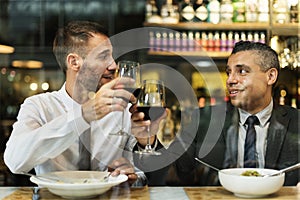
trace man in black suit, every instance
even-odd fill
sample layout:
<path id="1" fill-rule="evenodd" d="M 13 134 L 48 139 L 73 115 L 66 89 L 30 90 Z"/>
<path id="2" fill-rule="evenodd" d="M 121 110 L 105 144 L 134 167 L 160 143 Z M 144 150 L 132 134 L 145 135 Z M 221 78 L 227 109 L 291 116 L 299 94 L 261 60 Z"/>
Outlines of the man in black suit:
<path id="1" fill-rule="evenodd" d="M 257 125 L 255 125 L 256 135 L 255 167 L 263 168 L 280 169 L 290 166 L 299 162 L 299 152 L 300 148 L 299 137 L 299 111 L 289 106 L 274 106 L 272 95 L 273 88 L 278 78 L 280 68 L 276 52 L 266 45 L 261 43 L 239 42 L 235 46 L 228 60 L 226 70 L 228 78 L 226 83 L 232 105 L 236 108 L 231 113 L 232 119 L 230 125 L 224 133 L 226 148 L 224 167 L 244 167 L 244 153 L 247 149 L 244 146 L 246 138 L 246 129 L 248 125 L 246 125 L 247 117 L 251 115 L 258 117 Z M 299 181 L 299 170 L 297 170 L 286 174 L 285 185 L 296 185 Z"/>
<path id="2" fill-rule="evenodd" d="M 161 148 L 162 156 L 140 157 L 135 160 L 141 169 L 146 169 L 150 185 L 218 185 L 217 172 L 207 168 L 201 164 L 197 163 L 194 158 L 197 157 L 219 168 L 242 167 L 248 167 L 244 158 L 248 157 L 246 143 L 248 144 L 247 131 L 249 126 L 247 118 L 250 116 L 255 116 L 256 122 L 254 126 L 255 135 L 252 156 L 252 167 L 277 169 L 281 169 L 290 166 L 299 162 L 300 158 L 299 125 L 299 111 L 289 106 L 279 106 L 275 105 L 272 95 L 273 90 L 278 78 L 280 68 L 277 53 L 265 44 L 246 41 L 241 41 L 236 44 L 228 60 L 226 70 L 228 77 L 226 83 L 230 100 L 229 106 L 222 104 L 208 109 L 208 112 L 201 109 L 194 114 L 201 117 L 192 117 L 193 121 L 190 126 L 182 127 L 182 131 L 168 149 Z M 296 185 L 300 180 L 300 170 L 296 170 L 291 172 L 286 173 L 285 185 Z M 138 123 L 140 115 L 133 113 L 132 117 L 134 125 Z M 217 113 L 220 118 L 211 118 L 212 121 L 207 121 L 213 113 Z M 157 166 L 162 165 L 163 161 L 169 163 L 163 169 L 158 169 Z M 192 128 L 195 124 L 199 125 L 198 131 Z M 208 129 L 209 124 L 214 124 L 212 129 Z M 203 153 L 203 152 L 209 148 L 209 152 Z M 222 118 L 226 112 L 226 117 Z M 138 135 L 135 131 L 133 134 Z"/>

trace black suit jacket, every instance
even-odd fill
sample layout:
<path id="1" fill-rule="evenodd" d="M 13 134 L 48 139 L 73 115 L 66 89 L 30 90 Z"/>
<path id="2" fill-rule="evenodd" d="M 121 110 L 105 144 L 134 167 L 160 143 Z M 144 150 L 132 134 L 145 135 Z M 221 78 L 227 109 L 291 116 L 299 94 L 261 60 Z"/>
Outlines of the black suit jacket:
<path id="1" fill-rule="evenodd" d="M 237 167 L 237 155 L 238 123 L 239 119 L 238 110 L 230 105 L 228 106 L 220 105 L 222 106 L 212 107 L 196 110 L 192 117 L 192 122 L 185 127 L 183 127 L 179 137 L 172 143 L 168 149 L 161 147 L 162 156 L 148 157 L 140 157 L 135 160 L 138 167 L 145 171 L 149 181 L 148 185 L 195 186 L 219 185 L 217 172 L 197 162 L 194 158 L 197 157 L 210 164 L 220 169 L 224 168 Z M 299 111 L 293 108 L 286 106 L 280 106 L 273 109 L 268 131 L 267 142 L 267 147 L 265 161 L 265 168 L 277 169 L 281 169 L 296 163 L 300 162 L 300 156 Z M 291 172 L 286 173 L 285 185 L 296 185 L 300 180 L 300 170 L 296 170 Z M 198 129 L 194 128 L 197 123 Z"/>

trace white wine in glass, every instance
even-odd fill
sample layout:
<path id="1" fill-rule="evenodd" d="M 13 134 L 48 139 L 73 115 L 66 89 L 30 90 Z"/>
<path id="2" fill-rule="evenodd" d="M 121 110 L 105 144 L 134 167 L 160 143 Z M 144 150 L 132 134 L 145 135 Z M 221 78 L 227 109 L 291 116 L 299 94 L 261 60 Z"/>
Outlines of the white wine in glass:
<path id="1" fill-rule="evenodd" d="M 123 60 L 118 62 L 118 68 L 115 73 L 115 77 L 128 77 L 135 80 L 134 82 L 124 86 L 124 89 L 130 92 L 134 95 L 136 96 L 139 94 L 140 88 L 140 66 L 139 62 L 131 61 L 127 60 Z M 129 134 L 124 130 L 124 111 L 122 111 L 122 115 L 121 128 L 117 133 L 110 133 L 110 135 L 113 135 L 124 136 Z"/>

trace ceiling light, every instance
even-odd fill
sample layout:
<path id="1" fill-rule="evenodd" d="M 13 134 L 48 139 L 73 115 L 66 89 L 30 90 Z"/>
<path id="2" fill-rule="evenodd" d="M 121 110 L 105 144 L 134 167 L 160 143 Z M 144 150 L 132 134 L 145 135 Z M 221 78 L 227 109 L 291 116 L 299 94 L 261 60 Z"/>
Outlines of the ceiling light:
<path id="1" fill-rule="evenodd" d="M 18 68 L 25 68 L 34 69 L 38 69 L 43 67 L 43 62 L 39 61 L 31 60 L 15 60 L 12 62 L 12 66 Z"/>
<path id="2" fill-rule="evenodd" d="M 14 52 L 14 47 L 13 47 L 6 45 L 1 45 L 0 43 L 0 54 L 10 54 Z"/>

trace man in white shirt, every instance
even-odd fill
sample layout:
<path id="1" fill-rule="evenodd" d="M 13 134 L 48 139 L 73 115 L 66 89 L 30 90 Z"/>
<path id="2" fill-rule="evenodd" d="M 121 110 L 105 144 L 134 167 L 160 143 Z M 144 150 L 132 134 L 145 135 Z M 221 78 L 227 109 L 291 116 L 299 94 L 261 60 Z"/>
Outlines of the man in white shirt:
<path id="1" fill-rule="evenodd" d="M 26 99 L 21 106 L 16 122 L 13 126 L 13 130 L 6 147 L 4 158 L 6 164 L 13 173 L 27 172 L 34 168 L 37 175 L 51 171 L 72 170 L 80 170 L 80 151 L 84 143 L 90 153 L 90 157 L 86 163 L 91 170 L 101 170 L 114 169 L 112 176 L 122 173 L 127 175 L 130 183 L 136 183 L 140 181 L 144 184 L 144 174 L 132 165 L 132 148 L 136 143 L 136 139 L 129 135 L 120 137 L 108 134 L 118 131 L 122 115 L 120 111 L 126 110 L 129 101 L 134 102 L 135 98 L 131 93 L 121 88 L 123 84 L 134 80 L 114 77 L 114 72 L 117 67 L 112 55 L 113 49 L 105 29 L 100 24 L 84 21 L 75 21 L 58 30 L 53 45 L 53 51 L 59 64 L 66 76 L 66 82 L 59 91 L 35 95 Z M 130 125 L 130 112 L 125 112 L 125 128 L 129 133 Z M 86 133 L 90 134 L 90 142 L 82 142 L 81 138 Z"/>

